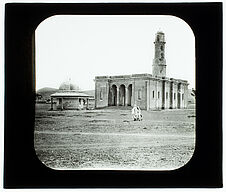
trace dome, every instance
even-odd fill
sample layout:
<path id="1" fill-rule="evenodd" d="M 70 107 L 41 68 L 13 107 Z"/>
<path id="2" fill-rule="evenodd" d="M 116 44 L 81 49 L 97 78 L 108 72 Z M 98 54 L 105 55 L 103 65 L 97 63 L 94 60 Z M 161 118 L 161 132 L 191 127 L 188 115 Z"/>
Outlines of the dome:
<path id="1" fill-rule="evenodd" d="M 77 85 L 73 84 L 69 81 L 65 82 L 64 82 L 60 85 L 59 90 L 74 90 L 78 91 L 79 89 L 79 87 Z"/>
<path id="2" fill-rule="evenodd" d="M 163 31 L 160 30 L 156 33 L 159 34 L 164 34 Z"/>

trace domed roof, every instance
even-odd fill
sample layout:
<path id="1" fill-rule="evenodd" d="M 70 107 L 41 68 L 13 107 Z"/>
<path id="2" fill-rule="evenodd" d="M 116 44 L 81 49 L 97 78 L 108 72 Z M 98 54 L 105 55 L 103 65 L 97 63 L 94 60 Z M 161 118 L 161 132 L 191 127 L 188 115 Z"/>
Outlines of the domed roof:
<path id="1" fill-rule="evenodd" d="M 60 85 L 59 90 L 69 90 L 67 91 L 72 90 L 78 91 L 79 89 L 79 87 L 77 85 L 73 84 L 69 81 L 65 82 L 64 82 Z"/>
<path id="2" fill-rule="evenodd" d="M 158 33 L 156 34 L 164 34 L 164 32 L 160 30 L 156 32 Z"/>

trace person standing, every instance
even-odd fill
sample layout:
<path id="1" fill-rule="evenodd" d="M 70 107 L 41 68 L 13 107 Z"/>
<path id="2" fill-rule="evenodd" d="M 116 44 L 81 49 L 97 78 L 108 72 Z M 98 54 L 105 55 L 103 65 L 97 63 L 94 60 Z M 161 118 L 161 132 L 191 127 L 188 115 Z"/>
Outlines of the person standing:
<path id="1" fill-rule="evenodd" d="M 137 108 L 137 120 L 141 121 L 142 120 L 142 116 L 140 107 L 138 105 Z"/>

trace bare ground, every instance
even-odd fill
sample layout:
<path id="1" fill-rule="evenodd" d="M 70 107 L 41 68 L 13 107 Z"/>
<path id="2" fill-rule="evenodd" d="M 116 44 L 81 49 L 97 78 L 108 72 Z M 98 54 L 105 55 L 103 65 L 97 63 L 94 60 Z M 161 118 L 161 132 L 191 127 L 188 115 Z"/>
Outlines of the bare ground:
<path id="1" fill-rule="evenodd" d="M 35 148 L 38 158 L 47 166 L 54 169 L 118 169 L 135 170 L 139 169 L 146 170 L 156 170 L 175 169 L 181 167 L 189 161 L 193 154 L 195 146 L 195 109 L 179 110 L 143 111 L 144 121 L 133 121 L 131 117 L 131 110 L 120 108 L 109 108 L 98 110 L 85 110 L 79 111 L 75 110 L 63 111 L 49 111 L 50 106 L 45 104 L 36 104 L 35 137 Z"/>

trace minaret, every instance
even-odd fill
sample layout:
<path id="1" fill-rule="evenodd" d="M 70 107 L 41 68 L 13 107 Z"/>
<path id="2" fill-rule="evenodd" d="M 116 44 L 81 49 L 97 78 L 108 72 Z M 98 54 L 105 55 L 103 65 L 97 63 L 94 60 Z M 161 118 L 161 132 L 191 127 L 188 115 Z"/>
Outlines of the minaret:
<path id="1" fill-rule="evenodd" d="M 153 76 L 164 77 L 166 76 L 166 68 L 165 51 L 165 37 L 163 32 L 158 31 L 156 34 L 155 39 L 155 43 L 154 41 L 155 47 L 155 56 L 153 60 L 152 73 Z"/>

